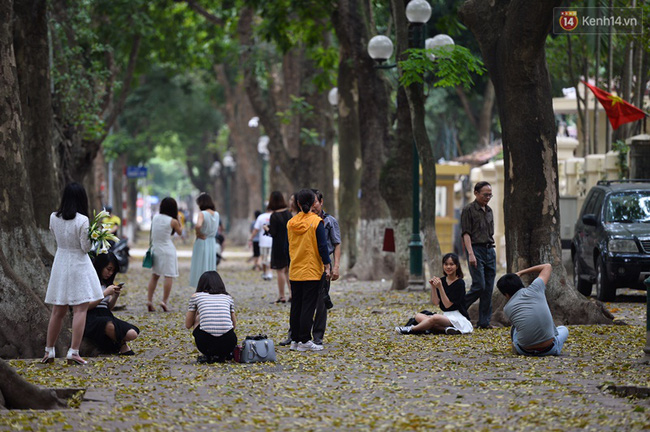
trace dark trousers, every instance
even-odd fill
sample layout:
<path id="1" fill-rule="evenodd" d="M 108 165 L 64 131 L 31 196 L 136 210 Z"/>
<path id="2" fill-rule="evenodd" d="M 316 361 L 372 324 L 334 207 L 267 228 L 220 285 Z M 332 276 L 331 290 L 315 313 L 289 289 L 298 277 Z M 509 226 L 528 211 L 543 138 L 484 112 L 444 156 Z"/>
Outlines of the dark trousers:
<path id="1" fill-rule="evenodd" d="M 485 246 L 473 245 L 472 248 L 477 261 L 477 266 L 475 267 L 468 263 L 472 282 L 470 290 L 465 297 L 466 308 L 480 298 L 478 326 L 481 327 L 489 326 L 492 312 L 492 297 L 496 272 L 496 253 L 494 248 Z"/>
<path id="2" fill-rule="evenodd" d="M 311 340 L 311 331 L 313 323 L 313 319 L 319 292 L 320 285 L 320 280 L 312 280 L 310 281 L 290 281 L 292 296 L 290 314 L 290 333 L 293 340 L 297 342 L 306 342 Z"/>
<path id="3" fill-rule="evenodd" d="M 322 344 L 326 327 L 328 310 L 325 304 L 325 298 L 328 296 L 330 287 L 330 281 L 323 276 L 321 280 L 321 284 L 316 305 L 316 310 L 314 319 L 313 330 L 312 330 L 314 342 L 318 344 Z"/>
<path id="4" fill-rule="evenodd" d="M 221 336 L 217 337 L 197 327 L 196 327 L 193 332 L 197 348 L 203 354 L 209 357 L 216 357 L 218 360 L 223 361 L 230 357 L 237 343 L 237 338 L 234 329 L 232 329 Z"/>

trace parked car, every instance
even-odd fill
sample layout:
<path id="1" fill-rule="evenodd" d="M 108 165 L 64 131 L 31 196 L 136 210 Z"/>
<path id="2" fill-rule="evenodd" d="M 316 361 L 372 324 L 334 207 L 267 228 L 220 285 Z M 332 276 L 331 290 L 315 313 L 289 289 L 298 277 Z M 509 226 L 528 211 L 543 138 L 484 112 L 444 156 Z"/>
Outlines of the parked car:
<path id="1" fill-rule="evenodd" d="M 617 288 L 626 288 L 645 289 L 643 282 L 650 274 L 650 180 L 624 180 L 620 181 L 600 181 L 588 193 L 575 226 L 571 249 L 574 273 L 574 283 L 579 292 L 587 296 L 591 295 L 592 285 L 596 284 L 596 297 L 602 301 L 611 301 L 615 299 Z"/>

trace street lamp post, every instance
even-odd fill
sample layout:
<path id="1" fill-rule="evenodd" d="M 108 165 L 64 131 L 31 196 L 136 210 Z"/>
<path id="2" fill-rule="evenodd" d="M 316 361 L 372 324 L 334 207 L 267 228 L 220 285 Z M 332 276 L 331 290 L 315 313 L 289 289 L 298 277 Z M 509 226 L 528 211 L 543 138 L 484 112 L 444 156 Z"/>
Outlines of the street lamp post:
<path id="1" fill-rule="evenodd" d="M 232 212 L 231 197 L 231 178 L 236 169 L 236 162 L 234 158 L 230 152 L 226 152 L 223 158 L 223 166 L 226 171 L 226 213 L 227 217 L 226 226 L 226 231 L 229 232 L 230 230 L 232 217 L 231 216 Z"/>
<path id="2" fill-rule="evenodd" d="M 409 245 L 409 285 L 424 286 L 423 273 L 423 246 L 420 234 L 420 164 L 416 143 L 414 138 L 413 143 L 412 186 L 413 193 L 412 208 L 412 231 Z M 411 0 L 406 7 L 406 15 L 409 22 L 409 48 L 434 48 L 455 43 L 452 38 L 446 35 L 439 35 L 425 41 L 426 22 L 431 18 L 431 7 L 426 0 Z M 393 50 L 393 44 L 387 36 L 375 36 L 369 41 L 368 50 L 369 56 L 380 64 L 375 67 L 385 69 L 394 67 L 397 65 L 386 65 L 382 63 L 392 56 Z M 435 56 L 429 55 L 430 60 L 435 60 Z"/>
<path id="3" fill-rule="evenodd" d="M 260 136 L 258 141 L 257 150 L 260 155 L 262 161 L 261 184 L 261 196 L 262 204 L 261 209 L 264 210 L 266 206 L 265 206 L 267 194 L 267 171 L 268 167 L 269 153 L 268 146 L 270 138 L 265 135 Z"/>

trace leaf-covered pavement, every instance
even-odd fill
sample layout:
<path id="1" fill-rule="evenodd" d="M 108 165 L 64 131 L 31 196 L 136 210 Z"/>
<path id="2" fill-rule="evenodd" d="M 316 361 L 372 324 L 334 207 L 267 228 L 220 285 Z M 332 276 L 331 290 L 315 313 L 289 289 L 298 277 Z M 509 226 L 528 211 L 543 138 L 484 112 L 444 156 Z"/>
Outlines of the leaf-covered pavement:
<path id="1" fill-rule="evenodd" d="M 29 381 L 44 386 L 88 389 L 81 407 L 58 411 L 7 411 L 0 413 L 1 430 L 233 430 L 428 430 L 436 428 L 455 430 L 636 430 L 650 429 L 650 400 L 619 397 L 598 388 L 606 384 L 650 387 L 650 366 L 644 363 L 645 327 L 640 324 L 645 315 L 645 303 L 611 305 L 635 318 L 633 326 L 569 326 L 570 334 L 562 357 L 530 358 L 515 356 L 510 352 L 508 328 L 478 331 L 466 336 L 404 336 L 393 333 L 393 327 L 404 323 L 416 310 L 432 309 L 425 292 L 389 292 L 390 283 L 334 281 L 331 294 L 335 307 L 330 312 L 324 351 L 309 353 L 290 352 L 286 347 L 276 347 L 278 362 L 263 364 L 198 364 L 190 332 L 183 327 L 184 311 L 192 289 L 187 286 L 189 260 L 180 260 L 181 276 L 174 286 L 170 302 L 173 312 L 146 313 L 145 300 L 149 271 L 141 268 L 136 258 L 127 275 L 119 275 L 117 281 L 126 281 L 126 294 L 119 302 L 127 307 L 115 314 L 141 327 L 141 336 L 132 344 L 136 357 L 92 357 L 86 367 L 68 366 L 60 359 L 53 365 L 39 365 L 36 360 L 11 360 L 12 366 Z M 278 342 L 287 334 L 289 306 L 270 303 L 277 297 L 276 281 L 266 282 L 243 261 L 229 260 L 219 268 L 229 291 L 235 299 L 238 317 L 238 338 L 263 332 Z M 163 288 L 159 285 L 155 298 L 158 302 Z"/>

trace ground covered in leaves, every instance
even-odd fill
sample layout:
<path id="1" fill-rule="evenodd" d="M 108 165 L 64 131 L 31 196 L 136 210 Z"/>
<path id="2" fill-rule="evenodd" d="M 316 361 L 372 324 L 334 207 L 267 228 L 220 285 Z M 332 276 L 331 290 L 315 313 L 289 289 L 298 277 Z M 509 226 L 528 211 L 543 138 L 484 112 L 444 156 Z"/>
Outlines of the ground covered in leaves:
<path id="1" fill-rule="evenodd" d="M 189 259 L 180 259 L 181 276 L 173 288 L 169 313 L 146 311 L 145 300 L 149 271 L 142 269 L 135 258 L 128 273 L 116 279 L 127 283 L 120 303 L 126 307 L 115 314 L 139 326 L 143 333 L 132 345 L 136 357 L 91 357 L 86 367 L 68 366 L 60 359 L 53 365 L 39 365 L 36 360 L 16 360 L 9 363 L 28 381 L 47 387 L 87 389 L 79 407 L 56 411 L 5 411 L 0 413 L 0 430 L 193 430 L 261 430 L 428 430 L 436 428 L 456 430 L 638 430 L 650 428 L 650 399 L 623 397 L 600 388 L 607 385 L 650 387 L 650 366 L 644 362 L 645 328 L 645 303 L 617 303 L 609 306 L 634 325 L 592 326 L 569 326 L 570 335 L 562 357 L 530 358 L 515 356 L 510 352 L 508 328 L 477 331 L 467 336 L 400 336 L 393 331 L 394 326 L 403 324 L 416 310 L 433 309 L 425 292 L 389 292 L 390 282 L 333 282 L 332 297 L 335 307 L 330 312 L 324 352 L 298 353 L 277 346 L 277 363 L 260 364 L 198 364 L 190 331 L 183 327 L 184 312 L 192 289 L 188 287 Z M 231 258 L 219 270 L 236 302 L 239 338 L 264 332 L 278 342 L 286 337 L 289 305 L 271 303 L 277 298 L 276 281 L 266 282 L 242 260 Z M 155 300 L 159 301 L 163 287 L 159 285 Z"/>

